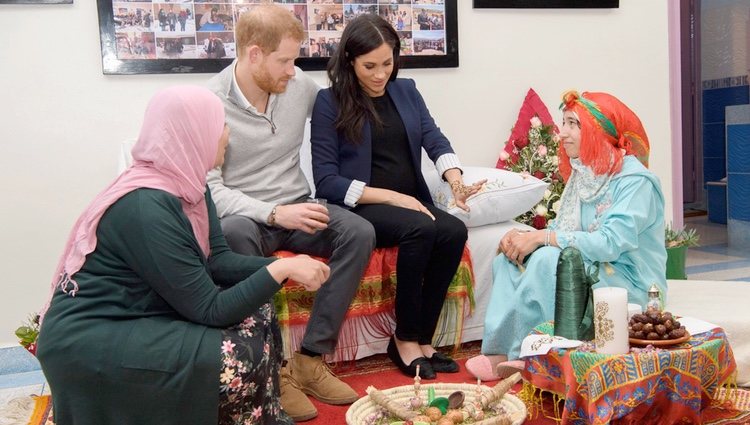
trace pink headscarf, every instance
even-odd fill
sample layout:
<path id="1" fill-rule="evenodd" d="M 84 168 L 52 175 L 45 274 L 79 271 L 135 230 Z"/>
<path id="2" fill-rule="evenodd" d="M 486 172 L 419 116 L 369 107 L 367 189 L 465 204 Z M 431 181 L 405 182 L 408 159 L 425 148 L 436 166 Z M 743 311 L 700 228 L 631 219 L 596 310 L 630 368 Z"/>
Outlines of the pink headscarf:
<path id="1" fill-rule="evenodd" d="M 179 198 L 183 209 L 190 222 L 197 241 L 205 256 L 210 255 L 208 214 L 205 200 L 206 178 L 207 172 L 213 167 L 224 126 L 224 110 L 221 101 L 207 89 L 195 86 L 176 86 L 158 92 L 149 102 L 139 137 L 132 150 L 133 164 L 93 200 L 76 222 L 70 234 L 54 275 L 49 299 L 39 315 L 43 318 L 57 286 L 74 297 L 79 287 L 72 276 L 81 269 L 88 254 L 95 250 L 97 242 L 96 231 L 100 220 L 109 207 L 122 197 L 138 188 L 161 189 Z"/>

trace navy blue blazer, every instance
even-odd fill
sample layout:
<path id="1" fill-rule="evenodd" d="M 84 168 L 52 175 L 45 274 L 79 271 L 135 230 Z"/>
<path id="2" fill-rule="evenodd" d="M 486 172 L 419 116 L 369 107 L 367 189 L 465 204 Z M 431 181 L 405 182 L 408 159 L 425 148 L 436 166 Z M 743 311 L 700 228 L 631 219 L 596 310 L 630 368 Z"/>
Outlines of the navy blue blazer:
<path id="1" fill-rule="evenodd" d="M 311 148 L 313 173 L 317 197 L 326 198 L 330 202 L 344 206 L 344 199 L 353 179 L 369 185 L 371 177 L 372 151 L 371 130 L 370 122 L 366 122 L 363 128 L 361 140 L 357 144 L 347 141 L 342 133 L 336 130 L 334 124 L 339 110 L 330 88 L 319 91 L 312 113 L 311 128 Z M 439 129 L 430 114 L 422 97 L 412 79 L 397 79 L 387 84 L 386 89 L 391 97 L 402 120 L 408 137 L 412 163 L 416 172 L 418 196 L 420 201 L 432 204 L 432 199 L 421 171 L 421 147 L 425 149 L 430 159 L 434 162 L 442 155 L 454 152 L 448 140 Z"/>

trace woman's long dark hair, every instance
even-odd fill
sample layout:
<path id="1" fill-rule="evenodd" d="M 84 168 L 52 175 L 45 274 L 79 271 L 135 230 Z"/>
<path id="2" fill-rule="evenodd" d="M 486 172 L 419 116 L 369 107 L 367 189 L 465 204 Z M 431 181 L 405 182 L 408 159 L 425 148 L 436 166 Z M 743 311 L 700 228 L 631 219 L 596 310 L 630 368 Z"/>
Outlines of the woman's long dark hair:
<path id="1" fill-rule="evenodd" d="M 398 75 L 400 47 L 400 40 L 394 28 L 385 20 L 378 15 L 370 14 L 363 14 L 347 24 L 344 30 L 339 46 L 328 63 L 327 70 L 333 95 L 338 105 L 338 114 L 334 124 L 337 130 L 343 133 L 347 140 L 353 143 L 359 143 L 365 122 L 368 118 L 376 125 L 383 125 L 374 108 L 373 102 L 360 86 L 353 65 L 355 58 L 373 51 L 384 43 L 393 48 L 393 70 L 388 81 L 394 81 Z"/>

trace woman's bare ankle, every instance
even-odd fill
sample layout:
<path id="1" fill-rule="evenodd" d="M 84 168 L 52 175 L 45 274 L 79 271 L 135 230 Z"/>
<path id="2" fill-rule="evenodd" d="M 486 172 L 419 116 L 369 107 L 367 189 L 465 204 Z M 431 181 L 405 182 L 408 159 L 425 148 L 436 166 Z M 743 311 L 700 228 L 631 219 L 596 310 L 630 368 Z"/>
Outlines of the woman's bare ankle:
<path id="1" fill-rule="evenodd" d="M 421 351 L 424 356 L 424 357 L 428 358 L 428 359 L 432 357 L 433 355 L 437 350 L 433 347 L 430 345 L 419 345 Z"/>
<path id="2" fill-rule="evenodd" d="M 408 365 L 414 360 L 419 357 L 423 356 L 420 347 L 416 341 L 404 341 L 400 340 L 394 336 L 394 340 L 398 351 L 401 358 L 404 363 Z"/>

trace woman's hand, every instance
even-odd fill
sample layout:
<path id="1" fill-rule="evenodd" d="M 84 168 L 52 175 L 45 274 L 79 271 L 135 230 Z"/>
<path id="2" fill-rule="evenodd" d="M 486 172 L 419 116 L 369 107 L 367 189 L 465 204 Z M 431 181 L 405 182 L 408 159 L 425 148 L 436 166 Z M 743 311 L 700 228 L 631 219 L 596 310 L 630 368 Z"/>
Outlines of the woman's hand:
<path id="1" fill-rule="evenodd" d="M 434 216 L 420 201 L 413 197 L 392 190 L 365 186 L 362 195 L 359 200 L 359 204 L 384 204 L 421 212 L 427 215 L 433 220 L 435 220 Z"/>
<path id="2" fill-rule="evenodd" d="M 283 258 L 273 262 L 266 267 L 275 281 L 281 284 L 285 279 L 291 279 L 301 284 L 308 291 L 316 291 L 329 278 L 330 272 L 329 266 L 306 255 L 298 255 L 294 257 Z"/>
<path id="3" fill-rule="evenodd" d="M 414 197 L 396 192 L 392 192 L 392 194 L 389 198 L 386 204 L 390 205 L 422 212 L 429 216 L 432 220 L 436 220 L 435 219 L 434 215 L 418 200 Z"/>
<path id="4" fill-rule="evenodd" d="M 471 196 L 477 193 L 487 181 L 486 179 L 476 182 L 471 185 L 465 185 L 460 178 L 455 181 L 451 182 L 450 186 L 457 206 L 467 212 L 471 210 L 466 204 L 466 200 Z"/>
<path id="5" fill-rule="evenodd" d="M 469 213 L 470 209 L 466 204 L 466 200 L 480 190 L 482 186 L 488 180 L 484 179 L 471 185 L 465 185 L 463 181 L 461 169 L 457 168 L 450 168 L 443 173 L 443 178 L 448 182 L 455 200 L 456 206 Z"/>
<path id="6" fill-rule="evenodd" d="M 540 246 L 544 244 L 545 230 L 523 231 L 516 229 L 512 229 L 504 235 L 499 246 L 498 251 L 504 254 L 508 260 L 518 265 L 522 265 L 524 258 Z"/>
<path id="7" fill-rule="evenodd" d="M 519 232 L 519 229 L 511 229 L 503 235 L 497 249 L 497 254 L 501 254 L 501 252 L 504 256 L 510 247 L 510 239 L 512 235 Z"/>

